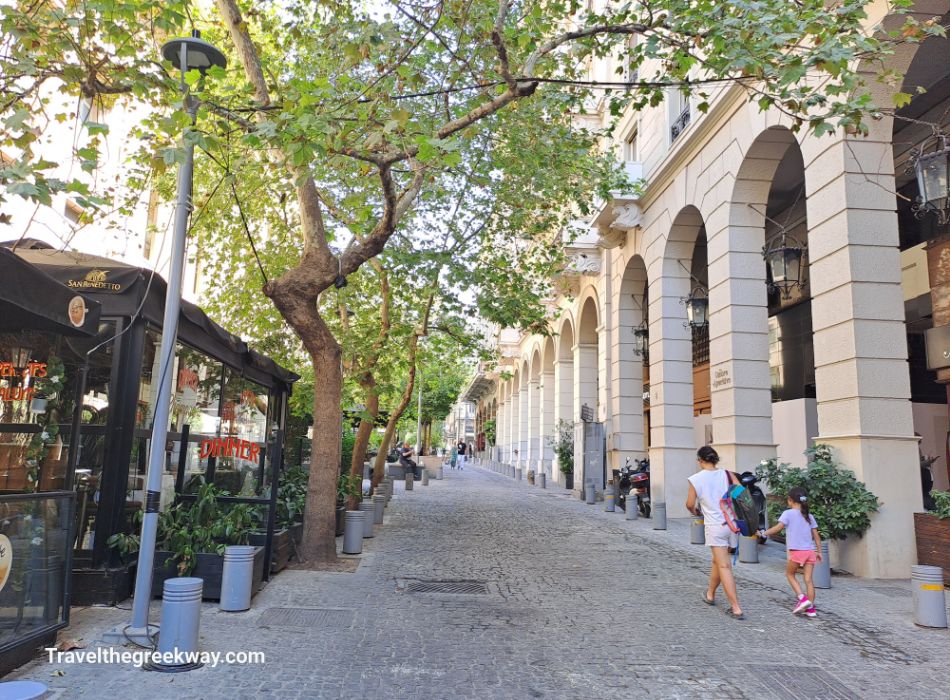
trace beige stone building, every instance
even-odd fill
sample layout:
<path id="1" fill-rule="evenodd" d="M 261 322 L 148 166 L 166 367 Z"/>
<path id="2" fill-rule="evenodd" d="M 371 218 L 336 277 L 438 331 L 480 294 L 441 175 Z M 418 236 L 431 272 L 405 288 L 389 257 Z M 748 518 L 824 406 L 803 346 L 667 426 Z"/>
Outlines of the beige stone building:
<path id="1" fill-rule="evenodd" d="M 600 473 L 584 474 L 583 461 L 575 466 L 574 488 L 593 477 L 599 486 L 628 458 L 650 458 L 654 500 L 666 502 L 670 517 L 685 516 L 686 478 L 695 470 L 696 447 L 711 442 L 729 467 L 742 472 L 771 457 L 802 466 L 802 453 L 814 440 L 833 445 L 840 462 L 866 484 L 882 503 L 868 534 L 833 549 L 833 565 L 866 577 L 906 577 L 915 558 L 912 513 L 923 508 L 918 449 L 940 458 L 933 466 L 935 488 L 947 489 L 948 427 L 946 372 L 927 369 L 925 334 L 930 330 L 930 354 L 941 356 L 941 326 L 950 323 L 949 230 L 933 212 L 917 219 L 911 206 L 918 193 L 910 149 L 929 143 L 933 123 L 947 125 L 950 108 L 950 40 L 937 38 L 900 50 L 892 66 L 906 75 L 903 91 L 916 95 L 909 105 L 870 124 L 870 137 L 810 136 L 790 132 L 788 118 L 775 111 L 761 112 L 740 87 L 721 88 L 706 115 L 677 93 L 656 109 L 626 115 L 617 128 L 616 153 L 629 173 L 646 181 L 642 195 L 616 192 L 585 225 L 587 233 L 567 246 L 573 262 L 558 282 L 562 291 L 552 302 L 550 337 L 520 335 L 509 329 L 499 333 L 499 372 L 479 374 L 462 396 L 478 405 L 476 433 L 489 420 L 495 420 L 494 459 L 522 468 L 546 471 L 549 482 L 563 483 L 548 440 L 560 419 L 579 423 L 585 405 L 602 428 L 606 460 Z M 764 247 L 797 246 L 803 247 L 802 284 L 782 294 L 763 257 Z M 708 323 L 689 325 L 685 299 L 708 297 Z M 950 2 L 917 2 L 920 17 L 947 16 Z M 879 3 L 868 30 L 898 21 Z M 877 104 L 891 105 L 891 88 L 875 83 Z M 592 66 L 594 74 L 612 75 L 612 65 Z M 636 353 L 638 336 L 646 341 L 645 352 Z"/>

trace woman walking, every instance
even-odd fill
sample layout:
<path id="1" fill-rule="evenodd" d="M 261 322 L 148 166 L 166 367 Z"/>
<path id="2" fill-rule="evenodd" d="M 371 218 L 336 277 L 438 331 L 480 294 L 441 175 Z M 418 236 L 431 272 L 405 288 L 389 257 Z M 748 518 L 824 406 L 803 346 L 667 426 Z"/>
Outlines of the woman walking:
<path id="1" fill-rule="evenodd" d="M 727 612 L 733 619 L 742 620 L 744 616 L 738 598 L 729 550 L 737 547 L 738 539 L 728 526 L 720 508 L 720 500 L 732 483 L 728 472 L 718 468 L 719 457 L 715 449 L 708 445 L 700 448 L 697 455 L 700 471 L 689 477 L 689 488 L 686 507 L 689 512 L 703 516 L 705 527 L 705 543 L 710 548 L 712 563 L 708 587 L 702 594 L 703 602 L 711 606 L 715 605 L 715 594 L 721 584 L 731 607 Z"/>

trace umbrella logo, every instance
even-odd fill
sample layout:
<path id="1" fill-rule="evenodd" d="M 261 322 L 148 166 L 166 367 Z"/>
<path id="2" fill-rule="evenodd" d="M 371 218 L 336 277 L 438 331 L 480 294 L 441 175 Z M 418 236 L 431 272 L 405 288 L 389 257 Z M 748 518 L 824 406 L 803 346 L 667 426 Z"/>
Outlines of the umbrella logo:
<path id="1" fill-rule="evenodd" d="M 70 301 L 68 307 L 68 314 L 70 322 L 76 327 L 80 327 L 84 324 L 87 310 L 85 306 L 84 299 L 80 296 L 75 296 Z"/>

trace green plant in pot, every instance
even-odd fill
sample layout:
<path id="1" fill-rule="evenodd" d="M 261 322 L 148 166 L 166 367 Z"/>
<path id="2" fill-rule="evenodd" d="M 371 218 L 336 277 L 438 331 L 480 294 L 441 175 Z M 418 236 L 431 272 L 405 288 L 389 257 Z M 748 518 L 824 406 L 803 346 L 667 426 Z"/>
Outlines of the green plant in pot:
<path id="1" fill-rule="evenodd" d="M 942 520 L 950 519 L 950 492 L 946 491 L 934 491 L 930 492 L 934 502 L 934 507 L 927 512 Z"/>
<path id="2" fill-rule="evenodd" d="M 246 504 L 237 504 L 224 509 L 216 498 L 224 494 L 212 484 L 201 482 L 193 502 L 179 502 L 163 511 L 159 518 L 158 540 L 160 548 L 172 553 L 171 560 L 175 563 L 179 577 L 192 574 L 197 563 L 197 554 L 208 553 L 223 555 L 226 545 L 246 544 L 254 522 L 253 510 Z"/>
<path id="3" fill-rule="evenodd" d="M 804 453 L 809 458 L 806 468 L 791 467 L 787 464 L 778 464 L 776 459 L 762 461 L 756 469 L 756 474 L 768 487 L 770 498 L 768 509 L 769 523 L 777 522 L 779 515 L 787 508 L 786 501 L 789 490 L 794 487 L 802 487 L 807 491 L 810 510 L 818 522 L 819 532 L 823 540 L 842 540 L 850 536 L 861 537 L 871 525 L 871 514 L 877 512 L 880 502 L 851 471 L 842 468 L 835 460 L 830 445 L 816 444 Z"/>
<path id="4" fill-rule="evenodd" d="M 304 510 L 306 505 L 308 472 L 299 466 L 295 466 L 285 470 L 281 474 L 279 479 L 276 509 L 276 526 L 280 529 L 289 529 L 294 525 L 302 522 Z"/>
<path id="5" fill-rule="evenodd" d="M 573 424 L 561 418 L 557 424 L 554 436 L 549 437 L 548 441 L 558 460 L 559 469 L 566 478 L 568 488 L 572 486 L 574 467 L 574 433 Z"/>

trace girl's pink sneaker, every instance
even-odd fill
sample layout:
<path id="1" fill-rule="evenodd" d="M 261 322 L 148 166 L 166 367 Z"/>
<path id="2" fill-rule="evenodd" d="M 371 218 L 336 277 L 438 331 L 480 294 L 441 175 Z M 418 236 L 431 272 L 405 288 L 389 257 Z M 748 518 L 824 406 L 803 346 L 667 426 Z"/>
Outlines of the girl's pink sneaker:
<path id="1" fill-rule="evenodd" d="M 816 608 L 812 605 L 811 607 L 806 610 L 805 611 L 805 615 L 810 618 L 813 618 L 817 617 L 817 612 Z"/>
<path id="2" fill-rule="evenodd" d="M 800 613 L 812 607 L 811 601 L 803 594 L 799 599 L 798 603 L 793 609 L 792 613 L 796 614 Z"/>

